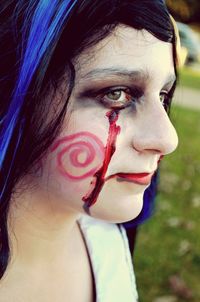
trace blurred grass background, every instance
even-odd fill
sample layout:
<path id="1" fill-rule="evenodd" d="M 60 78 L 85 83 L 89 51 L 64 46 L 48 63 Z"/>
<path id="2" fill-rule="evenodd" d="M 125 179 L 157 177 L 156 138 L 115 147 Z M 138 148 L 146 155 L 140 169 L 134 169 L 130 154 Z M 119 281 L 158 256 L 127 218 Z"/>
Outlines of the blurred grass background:
<path id="1" fill-rule="evenodd" d="M 179 138 L 179 146 L 175 153 L 166 157 L 162 162 L 160 169 L 160 176 L 159 193 L 156 200 L 155 214 L 149 221 L 139 227 L 134 258 L 134 264 L 139 292 L 140 302 L 153 302 L 161 301 L 178 302 L 187 301 L 200 302 L 200 288 L 199 284 L 200 280 L 200 109 L 196 110 L 172 105 L 171 114 L 171 118 L 177 130 Z M 180 77 L 180 85 L 196 89 L 200 89 L 200 72 L 185 67 L 181 72 Z M 186 293 L 183 292 L 183 295 L 174 293 L 170 285 L 170 278 L 175 275 L 182 280 L 183 280 L 187 288 Z M 188 289 L 192 292 L 187 296 Z"/>
<path id="2" fill-rule="evenodd" d="M 179 77 L 179 85 L 182 86 L 195 89 L 200 89 L 200 70 L 196 70 L 190 67 L 183 67 L 181 71 Z"/>

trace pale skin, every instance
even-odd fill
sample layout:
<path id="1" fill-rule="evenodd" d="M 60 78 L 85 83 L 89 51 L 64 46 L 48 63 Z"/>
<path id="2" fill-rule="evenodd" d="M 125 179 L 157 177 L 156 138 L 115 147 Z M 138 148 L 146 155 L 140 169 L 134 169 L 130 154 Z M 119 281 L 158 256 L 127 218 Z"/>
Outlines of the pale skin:
<path id="1" fill-rule="evenodd" d="M 118 26 L 115 32 L 88 51 L 83 52 L 75 61 L 76 75 L 75 86 L 70 101 L 70 112 L 66 118 L 61 132 L 55 143 L 65 137 L 64 145 L 59 144 L 58 148 L 50 149 L 48 154 L 42 162 L 42 175 L 28 177 L 23 181 L 31 184 L 29 189 L 14 197 L 9 214 L 9 228 L 11 244 L 11 262 L 1 283 L 0 300 L 5 302 L 18 301 L 58 302 L 69 301 L 92 301 L 93 297 L 92 280 L 92 270 L 86 248 L 77 223 L 77 218 L 84 212 L 82 199 L 91 189 L 92 175 L 77 180 L 63 174 L 62 168 L 76 178 L 88 172 L 88 167 L 79 169 L 71 164 L 67 151 L 58 165 L 59 154 L 66 146 L 66 140 L 74 134 L 78 135 L 88 133 L 94 135 L 98 142 L 95 146 L 95 156 L 89 168 L 93 170 L 101 167 L 103 160 L 102 146 L 106 146 L 108 136 L 109 126 L 106 114 L 110 109 L 109 104 L 100 102 L 98 97 L 84 92 L 110 87 L 118 89 L 119 101 L 124 103 L 124 99 L 128 100 L 130 91 L 126 89 L 135 85 L 142 91 L 140 96 L 133 96 L 135 100 L 133 105 L 120 110 L 119 117 L 117 124 L 120 128 L 120 133 L 117 138 L 115 151 L 108 166 L 106 177 L 120 172 L 127 173 L 151 172 L 156 170 L 160 156 L 169 154 L 175 150 L 178 142 L 177 134 L 166 113 L 162 103 L 163 97 L 171 88 L 175 79 L 171 44 L 158 40 L 146 31 L 138 31 L 128 27 Z M 148 185 L 140 185 L 128 182 L 117 182 L 114 178 L 106 181 L 95 204 L 91 206 L 90 212 L 92 216 L 111 222 L 121 222 L 129 220 L 137 216 L 141 210 L 143 194 Z M 104 101 L 110 100 L 111 96 L 107 91 Z M 86 154 L 78 158 L 80 162 L 84 162 Z M 90 143 L 91 137 L 88 139 L 86 134 L 85 143 Z"/>

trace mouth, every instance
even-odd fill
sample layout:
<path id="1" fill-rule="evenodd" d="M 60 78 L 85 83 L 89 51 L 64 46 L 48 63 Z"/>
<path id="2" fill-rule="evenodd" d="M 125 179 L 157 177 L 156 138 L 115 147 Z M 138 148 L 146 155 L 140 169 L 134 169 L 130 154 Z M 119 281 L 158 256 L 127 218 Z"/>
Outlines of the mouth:
<path id="1" fill-rule="evenodd" d="M 119 182 L 125 181 L 130 182 L 141 185 L 149 185 L 153 176 L 155 172 L 155 171 L 151 173 L 118 173 L 112 176 L 112 177 L 116 177 Z"/>

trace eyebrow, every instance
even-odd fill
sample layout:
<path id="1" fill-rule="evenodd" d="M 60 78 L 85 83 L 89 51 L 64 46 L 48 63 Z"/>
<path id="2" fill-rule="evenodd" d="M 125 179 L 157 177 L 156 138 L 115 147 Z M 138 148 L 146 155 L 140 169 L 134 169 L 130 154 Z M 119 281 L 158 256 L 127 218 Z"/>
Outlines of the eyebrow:
<path id="1" fill-rule="evenodd" d="M 119 67 L 117 68 L 98 68 L 91 71 L 87 73 L 82 77 L 87 80 L 88 79 L 99 77 L 102 78 L 112 76 L 122 77 L 132 81 L 146 81 L 146 82 L 150 79 L 150 75 L 148 71 L 146 70 L 130 70 Z M 164 85 L 167 85 L 174 82 L 176 79 L 176 78 L 175 74 L 171 73 L 173 74 L 169 74 L 166 80 L 166 84 Z"/>

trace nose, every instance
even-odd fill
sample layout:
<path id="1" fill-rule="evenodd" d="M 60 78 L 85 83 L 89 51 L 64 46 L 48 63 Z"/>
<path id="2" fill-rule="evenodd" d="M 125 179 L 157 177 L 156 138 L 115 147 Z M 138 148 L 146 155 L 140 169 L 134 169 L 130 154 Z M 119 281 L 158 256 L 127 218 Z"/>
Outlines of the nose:
<path id="1" fill-rule="evenodd" d="M 154 102 L 153 106 L 152 104 L 147 105 L 144 111 L 139 120 L 139 125 L 136 132 L 133 136 L 133 146 L 138 152 L 151 151 L 159 153 L 165 155 L 173 152 L 176 148 L 178 144 L 178 137 L 175 129 L 170 120 L 168 115 L 165 110 L 163 106 L 160 102 Z"/>

